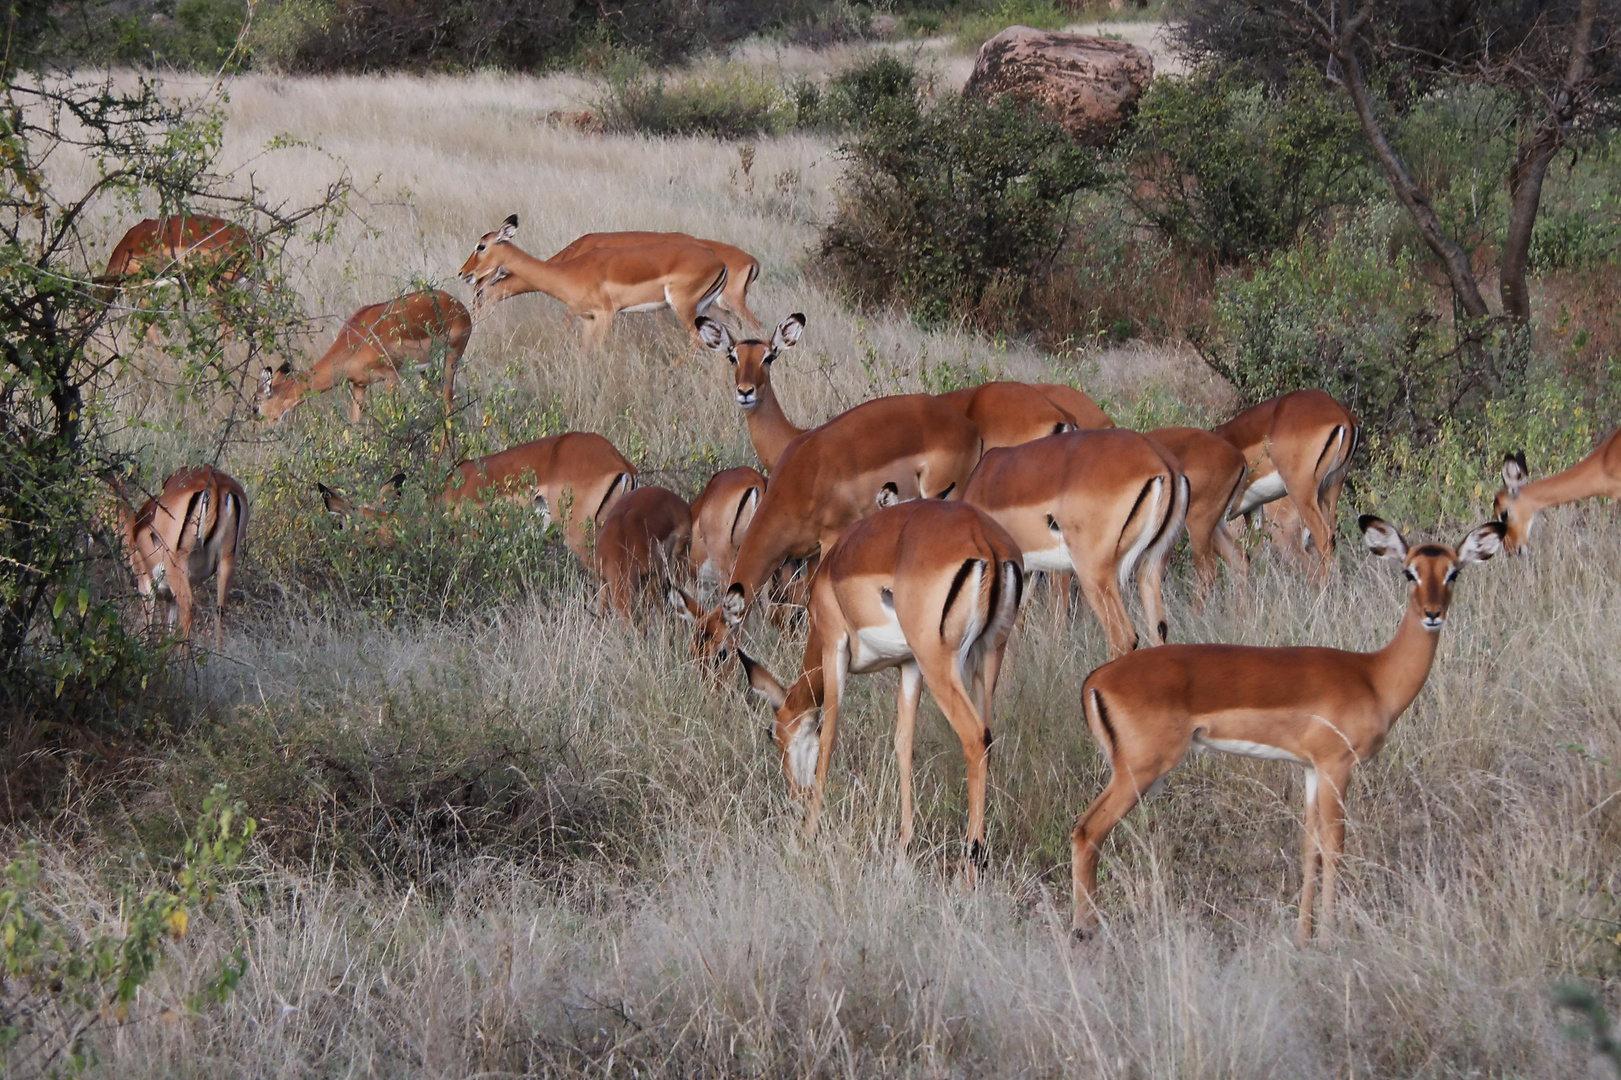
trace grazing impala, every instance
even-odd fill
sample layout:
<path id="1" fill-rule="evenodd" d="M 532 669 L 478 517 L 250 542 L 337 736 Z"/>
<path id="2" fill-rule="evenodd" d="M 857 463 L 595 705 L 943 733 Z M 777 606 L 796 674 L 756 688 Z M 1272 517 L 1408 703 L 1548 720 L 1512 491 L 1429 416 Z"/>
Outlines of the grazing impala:
<path id="1" fill-rule="evenodd" d="M 756 512 L 766 486 L 765 478 L 752 467 L 735 467 L 715 474 L 692 504 L 693 538 L 690 550 L 691 573 L 695 582 L 719 585 L 730 580 L 738 550 Z"/>
<path id="2" fill-rule="evenodd" d="M 741 624 L 758 591 L 785 561 L 824 553 L 848 525 L 877 511 L 881 494 L 899 500 L 959 496 L 981 454 L 978 430 L 958 411 L 928 395 L 903 395 L 868 401 L 801 435 L 783 451 L 741 546 L 732 577 L 718 607 L 704 615 L 694 611 L 689 597 L 683 605 L 698 625 L 692 652 L 701 659 L 726 661 L 728 636 Z"/>
<path id="3" fill-rule="evenodd" d="M 1262 505 L 1288 495 L 1300 517 L 1299 554 L 1314 542 L 1319 558 L 1317 577 L 1326 582 L 1334 551 L 1334 524 L 1340 492 L 1359 439 L 1360 429 L 1354 416 L 1330 395 L 1313 389 L 1289 393 L 1254 406 L 1213 430 L 1243 452 L 1250 469 L 1250 482 L 1232 516 L 1251 515 Z"/>
<path id="4" fill-rule="evenodd" d="M 458 274 L 475 288 L 475 308 L 483 309 L 509 297 L 539 291 L 563 302 L 582 323 L 582 342 L 595 345 L 604 344 L 616 313 L 672 309 L 683 327 L 692 328 L 697 317 L 719 298 L 729 278 L 725 262 L 709 248 L 690 242 L 664 242 L 632 247 L 598 248 L 581 252 L 565 262 L 542 260 L 524 252 L 511 242 L 519 224 L 514 214 L 496 231 L 484 234 Z"/>
<path id="5" fill-rule="evenodd" d="M 1148 436 L 1176 456 L 1190 485 L 1186 524 L 1199 584 L 1195 604 L 1200 604 L 1216 580 L 1218 554 L 1239 581 L 1247 579 L 1247 558 L 1225 526 L 1240 498 L 1247 478 L 1247 464 L 1241 452 L 1220 436 L 1200 428 L 1174 427 L 1149 431 Z"/>
<path id="6" fill-rule="evenodd" d="M 608 599 L 627 622 L 632 621 L 635 601 L 650 582 L 656 595 L 662 595 L 673 573 L 685 567 L 693 531 L 693 518 L 686 501 L 662 487 L 638 487 L 617 499 L 598 521 L 594 547 L 596 568 L 604 580 Z"/>
<path id="7" fill-rule="evenodd" d="M 310 369 L 294 374 L 286 362 L 274 373 L 268 366 L 262 370 L 257 408 L 262 418 L 276 420 L 308 397 L 347 383 L 350 395 L 350 418 L 358 423 L 366 390 L 375 383 L 397 383 L 401 370 L 408 367 L 424 372 L 438 353 L 443 355 L 444 380 L 443 393 L 447 413 L 452 406 L 455 368 L 470 338 L 473 323 L 465 306 L 445 291 L 436 290 L 419 292 L 361 308 L 342 325 L 334 343 Z"/>
<path id="8" fill-rule="evenodd" d="M 178 620 L 182 637 L 190 641 L 195 615 L 194 591 L 217 573 L 216 650 L 222 645 L 223 615 L 248 519 L 248 502 L 243 488 L 233 477 L 211 466 L 183 468 L 167 478 L 161 492 L 136 511 L 116 481 L 111 484 L 116 495 L 120 538 L 151 622 L 158 604 L 163 604 L 165 625 L 173 627 Z"/>
<path id="9" fill-rule="evenodd" d="M 911 776 L 913 734 L 922 685 L 926 683 L 962 743 L 969 791 L 967 842 L 971 866 L 984 865 L 984 816 L 992 698 L 1008 636 L 1018 611 L 1022 586 L 1020 549 L 994 520 L 964 503 L 929 500 L 895 505 L 849 527 L 826 552 L 810 593 L 810 631 L 800 677 L 786 690 L 763 666 L 740 652 L 750 683 L 776 710 L 774 734 L 792 792 L 809 795 L 806 832 L 816 831 L 847 675 L 901 668 L 895 747 L 901 791 L 899 843 L 902 857 L 913 835 Z M 818 705 L 824 710 L 820 726 L 813 716 Z"/>
<path id="10" fill-rule="evenodd" d="M 496 498 L 534 506 L 547 524 L 560 521 L 565 544 L 589 566 L 594 565 L 588 534 L 593 522 L 599 527 L 615 501 L 635 488 L 636 468 L 605 438 L 594 433 L 575 432 L 530 441 L 484 457 L 458 463 L 439 499 L 449 507 L 465 502 L 482 507 Z"/>
<path id="11" fill-rule="evenodd" d="M 1107 634 L 1111 658 L 1135 649 L 1137 641 L 1121 592 L 1136 577 L 1146 616 L 1160 643 L 1167 637 L 1161 590 L 1165 562 L 1185 522 L 1189 485 L 1175 458 L 1148 438 L 1121 428 L 1070 432 L 987 452 L 968 484 L 963 500 L 987 512 L 1008 530 L 1023 552 L 1025 571 L 1072 571 L 1078 575 L 1084 596 Z"/>
<path id="12" fill-rule="evenodd" d="M 1113 427 L 1113 423 L 1092 400 L 1078 390 L 1053 384 L 1030 384 L 1004 381 L 986 383 L 941 394 L 940 398 L 958 408 L 980 428 L 986 450 L 1017 445 L 1050 435 L 1072 430 Z M 1072 407 L 1060 404 L 1060 397 Z"/>
<path id="13" fill-rule="evenodd" d="M 733 368 L 736 402 L 744 410 L 751 441 L 762 464 L 769 472 L 788 444 L 804 432 L 787 419 L 776 397 L 770 381 L 771 365 L 784 348 L 792 348 L 802 335 L 806 322 L 804 314 L 795 313 L 786 317 L 777 328 L 770 343 L 753 338 L 737 341 L 725 325 L 703 316 L 694 321 L 700 342 L 711 350 L 726 356 Z"/>
<path id="14" fill-rule="evenodd" d="M 758 276 L 760 268 L 758 260 L 735 246 L 686 234 L 639 231 L 589 233 L 577 239 L 551 257 L 547 262 L 562 263 L 586 251 L 602 248 L 631 247 L 659 243 L 692 243 L 713 251 L 725 264 L 728 274 L 726 286 L 714 301 L 714 305 L 737 316 L 753 331 L 758 332 L 762 326 L 747 305 L 747 292 Z"/>
<path id="15" fill-rule="evenodd" d="M 1621 498 L 1621 429 L 1605 439 L 1595 451 L 1568 470 L 1536 481 L 1530 481 L 1523 451 L 1505 458 L 1502 473 L 1505 485 L 1494 498 L 1494 515 L 1508 527 L 1503 544 L 1509 554 L 1518 554 L 1525 549 L 1536 515 L 1547 508 L 1591 497 Z"/>
<path id="16" fill-rule="evenodd" d="M 1321 870 L 1322 924 L 1333 927 L 1336 871 L 1344 840 L 1344 805 L 1353 768 L 1379 751 L 1396 719 L 1406 710 L 1426 682 L 1460 567 L 1492 558 L 1500 549 L 1505 526 L 1497 521 L 1475 528 L 1456 549 L 1427 543 L 1411 548 L 1395 528 L 1366 514 L 1359 523 L 1370 551 L 1401 565 L 1412 586 L 1405 616 L 1392 641 L 1381 651 L 1366 654 L 1326 648 L 1269 648 L 1226 645 L 1176 645 L 1134 654 L 1098 667 L 1082 686 L 1082 702 L 1089 730 L 1110 761 L 1111 781 L 1079 819 L 1071 837 L 1075 933 L 1083 936 L 1096 922 L 1096 874 L 1100 845 L 1113 828 L 1161 778 L 1183 759 L 1191 747 L 1298 763 L 1306 768 L 1306 815 L 1298 937 L 1303 944 L 1311 938 L 1317 877 Z"/>
<path id="17" fill-rule="evenodd" d="M 220 218 L 203 214 L 157 219 L 146 219 L 129 229 L 114 249 L 108 261 L 104 281 L 115 284 L 131 276 L 144 273 L 164 274 L 182 269 L 187 263 L 202 263 L 216 267 L 224 280 L 235 281 L 245 276 L 252 265 L 264 257 L 263 249 L 244 228 Z"/>

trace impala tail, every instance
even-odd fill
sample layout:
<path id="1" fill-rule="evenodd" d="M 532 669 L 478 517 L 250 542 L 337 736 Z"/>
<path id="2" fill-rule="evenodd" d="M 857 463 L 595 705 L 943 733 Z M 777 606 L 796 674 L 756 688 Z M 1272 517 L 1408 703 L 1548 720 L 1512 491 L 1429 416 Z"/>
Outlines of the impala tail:
<path id="1" fill-rule="evenodd" d="M 1141 568 L 1153 564 L 1149 556 L 1167 553 L 1176 540 L 1185 522 L 1189 492 L 1186 477 L 1168 473 L 1152 477 L 1144 485 L 1122 531 L 1122 541 L 1132 537 L 1117 566 L 1117 582 L 1122 590 L 1127 590 Z"/>

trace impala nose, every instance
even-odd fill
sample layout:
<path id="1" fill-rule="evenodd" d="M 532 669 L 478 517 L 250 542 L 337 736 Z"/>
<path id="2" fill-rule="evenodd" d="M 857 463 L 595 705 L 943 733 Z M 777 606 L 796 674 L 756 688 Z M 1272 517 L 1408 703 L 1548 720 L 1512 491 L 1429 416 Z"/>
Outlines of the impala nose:
<path id="1" fill-rule="evenodd" d="M 744 388 L 740 387 L 737 391 L 736 396 L 737 404 L 744 408 L 752 408 L 756 403 L 757 396 L 755 388 L 751 387 Z"/>
<path id="2" fill-rule="evenodd" d="M 1444 613 L 1438 611 L 1426 610 L 1423 615 L 1422 622 L 1425 629 L 1431 631 L 1436 631 L 1440 629 L 1444 623 Z"/>

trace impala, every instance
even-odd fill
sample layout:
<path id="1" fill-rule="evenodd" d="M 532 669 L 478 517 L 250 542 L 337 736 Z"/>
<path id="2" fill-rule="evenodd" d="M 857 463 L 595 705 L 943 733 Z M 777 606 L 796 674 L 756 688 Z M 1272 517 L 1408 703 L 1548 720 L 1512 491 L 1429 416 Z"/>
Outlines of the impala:
<path id="1" fill-rule="evenodd" d="M 107 263 L 104 282 L 115 284 L 133 275 L 149 272 L 162 274 L 181 269 L 189 262 L 206 262 L 216 266 L 225 280 L 234 281 L 243 277 L 250 266 L 264 257 L 263 249 L 244 228 L 220 218 L 204 214 L 156 219 L 146 219 L 129 229 L 115 247 Z"/>
<path id="2" fill-rule="evenodd" d="M 685 565 L 693 532 L 693 518 L 686 501 L 662 487 L 639 487 L 617 498 L 597 523 L 594 546 L 595 566 L 604 580 L 608 599 L 627 622 L 632 621 L 636 597 L 650 580 L 661 595 L 674 569 Z"/>
<path id="3" fill-rule="evenodd" d="M 1334 552 L 1334 523 L 1341 489 L 1359 439 L 1360 429 L 1354 416 L 1330 395 L 1313 389 L 1288 393 L 1255 406 L 1213 430 L 1243 452 L 1250 469 L 1250 482 L 1231 516 L 1252 515 L 1262 505 L 1288 495 L 1301 519 L 1300 531 L 1288 530 L 1291 549 L 1298 539 L 1300 555 L 1313 542 L 1319 555 L 1318 578 L 1326 581 Z"/>
<path id="4" fill-rule="evenodd" d="M 1507 526 L 1504 547 L 1511 554 L 1519 554 L 1526 546 L 1536 515 L 1546 508 L 1592 497 L 1621 498 L 1621 429 L 1605 439 L 1595 451 L 1571 468 L 1540 480 L 1530 481 L 1523 451 L 1505 458 L 1502 471 L 1505 486 L 1494 498 L 1494 515 Z"/>
<path id="5" fill-rule="evenodd" d="M 735 246 L 682 233 L 665 233 L 641 231 L 589 233 L 577 239 L 551 257 L 547 262 L 562 263 L 585 251 L 603 248 L 631 247 L 660 243 L 691 243 L 711 250 L 724 262 L 728 273 L 726 286 L 714 301 L 714 305 L 735 315 L 757 333 L 762 325 L 747 305 L 747 292 L 759 275 L 760 266 L 758 260 Z"/>
<path id="6" fill-rule="evenodd" d="M 786 690 L 763 666 L 740 652 L 751 687 L 776 709 L 774 733 L 791 792 L 810 796 L 805 831 L 816 831 L 847 676 L 900 667 L 900 686 L 894 743 L 901 791 L 899 845 L 902 858 L 913 835 L 911 775 L 913 735 L 922 684 L 926 684 L 960 740 L 967 767 L 969 801 L 966 843 L 971 867 L 985 864 L 984 821 L 992 695 L 1022 591 L 1022 562 L 1018 546 L 992 518 L 963 503 L 930 500 L 895 505 L 849 527 L 827 551 L 810 591 L 810 631 L 800 677 Z M 819 731 L 814 713 L 823 707 Z"/>
<path id="7" fill-rule="evenodd" d="M 1117 429 L 1069 432 L 987 452 L 964 491 L 964 500 L 990 514 L 1011 534 L 1023 553 L 1025 571 L 1073 571 L 1078 577 L 1085 597 L 1108 637 L 1110 656 L 1120 656 L 1136 647 L 1137 639 L 1121 594 L 1135 576 L 1147 619 L 1162 643 L 1167 635 L 1161 593 L 1165 562 L 1185 522 L 1189 486 L 1180 466 L 1168 451 L 1138 433 Z"/>
<path id="8" fill-rule="evenodd" d="M 802 335 L 806 322 L 804 314 L 795 313 L 788 316 L 779 324 L 770 342 L 752 338 L 737 341 L 724 324 L 702 316 L 694 321 L 700 343 L 726 357 L 733 368 L 736 402 L 744 410 L 751 441 L 763 466 L 771 471 L 786 446 L 805 431 L 787 420 L 770 383 L 771 365 L 784 348 L 792 348 Z"/>
<path id="9" fill-rule="evenodd" d="M 1456 549 L 1433 543 L 1410 548 L 1397 529 L 1369 514 L 1358 522 L 1371 552 L 1402 565 L 1411 587 L 1405 615 L 1392 641 L 1379 652 L 1362 653 L 1315 647 L 1271 648 L 1224 645 L 1173 645 L 1117 659 L 1095 670 L 1082 686 L 1082 702 L 1089 731 L 1108 757 L 1112 779 L 1074 827 L 1071 840 L 1075 932 L 1082 937 L 1096 924 L 1096 874 L 1100 845 L 1119 820 L 1194 747 L 1295 763 L 1306 767 L 1303 875 L 1297 934 L 1303 944 L 1311 939 L 1318 871 L 1321 875 L 1322 924 L 1333 929 L 1336 869 L 1343 848 L 1345 799 L 1354 766 L 1378 753 L 1396 719 L 1410 706 L 1427 679 L 1460 567 L 1492 558 L 1501 548 L 1506 526 L 1495 521 L 1471 531 Z"/>
<path id="10" fill-rule="evenodd" d="M 589 566 L 594 565 L 588 534 L 594 521 L 598 527 L 618 499 L 635 488 L 636 468 L 605 438 L 594 433 L 573 433 L 537 439 L 481 458 L 459 462 L 438 499 L 451 507 L 467 502 L 481 507 L 498 498 L 534 507 L 547 525 L 560 521 L 566 546 Z"/>
<path id="11" fill-rule="evenodd" d="M 979 427 L 986 450 L 1017 445 L 1050 435 L 1078 429 L 1109 428 L 1114 424 L 1091 399 L 1079 391 L 1054 384 L 1031 384 L 1004 381 L 986 383 L 937 395 L 943 400 L 958 408 Z M 1060 398 L 1071 407 L 1060 404 Z"/>
<path id="12" fill-rule="evenodd" d="M 693 524 L 693 538 L 690 550 L 691 575 L 696 582 L 719 584 L 729 581 L 737 556 L 737 551 L 753 519 L 766 486 L 765 478 L 754 468 L 738 467 L 724 470 L 714 475 L 690 507 Z"/>
<path id="13" fill-rule="evenodd" d="M 1190 485 L 1186 525 L 1199 584 L 1196 602 L 1200 603 L 1217 578 L 1217 557 L 1226 562 L 1234 576 L 1241 582 L 1247 578 L 1247 558 L 1226 527 L 1225 521 L 1230 517 L 1243 492 L 1247 476 L 1247 464 L 1241 452 L 1220 436 L 1202 429 L 1186 427 L 1156 429 L 1147 436 L 1172 452 L 1180 463 Z"/>
<path id="14" fill-rule="evenodd" d="M 881 494 L 900 500 L 959 496 L 981 454 L 978 430 L 958 411 L 928 395 L 903 395 L 868 401 L 799 436 L 783 450 L 738 553 L 732 577 L 716 609 L 694 617 L 697 629 L 692 652 L 701 659 L 726 660 L 728 636 L 741 624 L 758 591 L 788 559 L 809 558 L 827 550 L 847 526 L 877 511 Z"/>
<path id="15" fill-rule="evenodd" d="M 178 620 L 182 636 L 190 641 L 195 615 L 194 591 L 217 573 L 216 651 L 222 645 L 223 615 L 248 519 L 248 501 L 242 486 L 226 473 L 210 466 L 184 468 L 167 477 L 160 493 L 135 510 L 117 482 L 110 482 L 117 500 L 119 534 L 151 623 L 159 604 L 163 605 L 165 626 L 173 627 Z"/>
<path id="16" fill-rule="evenodd" d="M 276 372 L 264 367 L 256 405 L 261 417 L 274 421 L 309 397 L 345 383 L 350 391 L 350 421 L 358 423 L 366 390 L 375 383 L 397 384 L 400 372 L 408 367 L 424 372 L 436 356 L 443 355 L 444 376 L 443 393 L 447 413 L 452 406 L 455 368 L 471 336 L 472 320 L 465 306 L 446 292 L 423 291 L 361 308 L 342 325 L 333 344 L 309 370 L 294 374 L 286 362 Z"/>
<path id="17" fill-rule="evenodd" d="M 564 262 L 542 260 L 524 252 L 511 242 L 518 228 L 517 215 L 509 216 L 497 231 L 483 235 L 458 274 L 475 288 L 475 308 L 483 309 L 509 297 L 539 291 L 563 302 L 582 323 L 582 342 L 599 346 L 605 342 L 614 316 L 621 311 L 639 312 L 671 308 L 683 327 L 692 328 L 697 317 L 719 298 L 729 278 L 725 262 L 711 249 L 691 242 L 664 242 L 631 247 L 600 248 L 584 251 Z"/>

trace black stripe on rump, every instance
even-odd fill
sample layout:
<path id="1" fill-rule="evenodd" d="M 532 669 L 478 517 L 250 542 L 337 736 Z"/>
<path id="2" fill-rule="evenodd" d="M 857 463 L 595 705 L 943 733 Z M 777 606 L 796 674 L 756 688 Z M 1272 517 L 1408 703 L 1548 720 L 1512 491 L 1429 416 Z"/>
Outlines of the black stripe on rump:
<path id="1" fill-rule="evenodd" d="M 980 560 L 971 558 L 964 561 L 956 573 L 949 589 L 947 597 L 942 609 L 939 632 L 941 637 L 945 637 L 945 624 L 951 610 L 958 597 L 969 574 Z"/>

